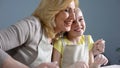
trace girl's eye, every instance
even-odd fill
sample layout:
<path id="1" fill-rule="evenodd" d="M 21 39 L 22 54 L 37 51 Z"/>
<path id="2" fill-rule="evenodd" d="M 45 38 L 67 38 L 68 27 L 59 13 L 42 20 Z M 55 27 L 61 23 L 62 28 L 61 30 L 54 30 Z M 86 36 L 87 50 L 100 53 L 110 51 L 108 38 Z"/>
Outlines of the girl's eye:
<path id="1" fill-rule="evenodd" d="M 79 22 L 80 22 L 84 19 L 81 18 L 80 20 L 79 18 Z"/>

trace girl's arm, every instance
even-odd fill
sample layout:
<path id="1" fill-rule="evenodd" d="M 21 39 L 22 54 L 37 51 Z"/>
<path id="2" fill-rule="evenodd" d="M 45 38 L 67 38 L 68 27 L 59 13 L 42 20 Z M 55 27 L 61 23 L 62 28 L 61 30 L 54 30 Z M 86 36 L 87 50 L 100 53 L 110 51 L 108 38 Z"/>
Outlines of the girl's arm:
<path id="1" fill-rule="evenodd" d="M 58 66 L 62 65 L 61 64 L 61 54 L 54 48 L 53 47 L 53 51 L 52 60 L 54 62 L 58 62 Z"/>
<path id="2" fill-rule="evenodd" d="M 93 63 L 94 61 L 94 56 L 92 51 L 89 51 L 89 64 Z"/>
<path id="3" fill-rule="evenodd" d="M 100 68 L 102 64 L 103 65 L 106 65 L 108 63 L 108 59 L 102 54 L 99 54 L 94 58 L 92 51 L 91 50 L 90 54 L 89 58 L 90 56 L 89 67 L 92 68 Z"/>
<path id="4" fill-rule="evenodd" d="M 92 68 L 99 68 L 96 66 L 94 66 L 94 55 L 92 50 L 90 50 L 89 53 L 89 67 Z"/>

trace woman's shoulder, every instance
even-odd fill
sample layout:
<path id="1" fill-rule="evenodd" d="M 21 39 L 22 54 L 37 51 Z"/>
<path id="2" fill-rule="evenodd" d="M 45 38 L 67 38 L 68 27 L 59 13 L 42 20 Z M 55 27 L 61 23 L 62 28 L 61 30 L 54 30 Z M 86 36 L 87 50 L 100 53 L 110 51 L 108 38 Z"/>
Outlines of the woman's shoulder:
<path id="1" fill-rule="evenodd" d="M 31 30 L 35 30 L 38 29 L 36 30 L 41 29 L 39 30 L 43 29 L 41 27 L 41 23 L 39 19 L 37 17 L 33 16 L 29 16 L 25 17 L 23 19 L 19 20 L 18 20 L 16 24 L 14 24 L 14 26 L 24 28 L 33 29 Z"/>
<path id="2" fill-rule="evenodd" d="M 34 16 L 27 16 L 29 17 L 25 17 L 23 20 L 28 22 L 29 24 L 39 26 L 40 25 L 41 26 L 40 20 L 36 17 Z"/>
<path id="3" fill-rule="evenodd" d="M 38 18 L 33 16 L 26 16 L 28 17 L 24 17 L 23 19 L 17 21 L 17 23 L 12 25 L 12 27 L 16 28 L 18 30 L 16 31 L 24 34 L 27 34 L 27 36 L 30 35 L 28 36 L 34 37 L 34 35 L 41 33 L 42 33 L 42 28 L 40 22 Z"/>

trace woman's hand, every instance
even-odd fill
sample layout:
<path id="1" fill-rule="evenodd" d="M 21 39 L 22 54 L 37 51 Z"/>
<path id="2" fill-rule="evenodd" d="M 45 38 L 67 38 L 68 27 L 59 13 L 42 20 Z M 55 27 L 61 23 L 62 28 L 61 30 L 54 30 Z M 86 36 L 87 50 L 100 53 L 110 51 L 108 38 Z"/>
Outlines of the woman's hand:
<path id="1" fill-rule="evenodd" d="M 97 55 L 104 52 L 105 50 L 105 40 L 101 39 L 97 40 L 94 44 L 93 49 L 93 54 L 96 55 Z"/>
<path id="2" fill-rule="evenodd" d="M 38 66 L 35 68 L 59 68 L 59 65 L 58 67 L 57 62 L 53 62 L 49 63 L 50 62 L 46 63 L 42 63 Z"/>

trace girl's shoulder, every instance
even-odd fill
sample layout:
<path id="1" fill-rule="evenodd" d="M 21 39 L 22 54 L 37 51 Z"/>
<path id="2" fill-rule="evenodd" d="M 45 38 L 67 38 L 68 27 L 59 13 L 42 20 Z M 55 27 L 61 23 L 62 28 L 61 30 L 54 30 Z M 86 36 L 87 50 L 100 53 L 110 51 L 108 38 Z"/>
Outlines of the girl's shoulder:
<path id="1" fill-rule="evenodd" d="M 84 40 L 86 37 L 87 41 L 87 42 L 89 50 L 91 50 L 93 46 L 94 41 L 93 40 L 92 36 L 90 35 L 84 35 Z"/>
<path id="2" fill-rule="evenodd" d="M 82 35 L 82 39 L 86 40 L 87 38 L 88 42 L 90 41 L 93 41 L 93 39 L 91 35 Z"/>

